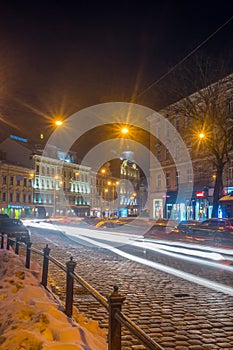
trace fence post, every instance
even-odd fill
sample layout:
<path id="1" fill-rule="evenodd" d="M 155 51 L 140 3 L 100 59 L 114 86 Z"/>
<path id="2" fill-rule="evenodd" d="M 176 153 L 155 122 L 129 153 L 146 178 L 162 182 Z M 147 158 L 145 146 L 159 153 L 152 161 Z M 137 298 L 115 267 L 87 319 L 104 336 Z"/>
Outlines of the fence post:
<path id="1" fill-rule="evenodd" d="M 7 234 L 7 250 L 9 250 L 10 244 L 10 240 Z"/>
<path id="2" fill-rule="evenodd" d="M 114 290 L 113 293 L 108 296 L 109 306 L 109 321 L 108 342 L 108 350 L 121 350 L 121 323 L 116 320 L 114 316 L 116 312 L 121 311 L 122 305 L 125 299 L 125 297 L 119 294 L 118 291 L 118 286 L 114 286 Z"/>
<path id="3" fill-rule="evenodd" d="M 1 233 L 1 249 L 5 248 L 4 247 L 4 235 L 5 234 Z"/>
<path id="4" fill-rule="evenodd" d="M 19 242 L 17 237 L 16 236 L 16 241 L 15 254 L 17 254 L 18 256 L 19 252 Z"/>
<path id="5" fill-rule="evenodd" d="M 26 261 L 25 266 L 26 268 L 30 268 L 30 259 L 31 251 L 30 249 L 32 244 L 31 242 L 27 242 L 26 245 Z"/>
<path id="6" fill-rule="evenodd" d="M 65 312 L 68 317 L 70 317 L 72 316 L 73 306 L 73 277 L 69 274 L 74 272 L 74 269 L 76 265 L 76 262 L 73 261 L 73 257 L 70 257 L 70 262 L 69 260 L 66 264 L 67 268 L 66 275 L 66 297 Z"/>
<path id="7" fill-rule="evenodd" d="M 46 244 L 46 246 L 43 250 L 44 253 L 43 258 L 44 256 L 43 261 L 42 279 L 41 283 L 45 288 L 47 285 L 48 269 L 49 259 L 49 255 L 51 250 L 48 246 L 48 244 Z"/>

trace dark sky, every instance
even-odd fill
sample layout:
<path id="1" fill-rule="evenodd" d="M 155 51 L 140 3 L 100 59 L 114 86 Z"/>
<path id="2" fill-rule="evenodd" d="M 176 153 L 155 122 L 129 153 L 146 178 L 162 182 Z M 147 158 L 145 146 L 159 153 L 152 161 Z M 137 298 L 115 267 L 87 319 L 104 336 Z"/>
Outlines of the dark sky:
<path id="1" fill-rule="evenodd" d="M 94 104 L 112 101 L 130 101 L 133 95 L 133 101 L 158 109 L 169 101 L 168 95 L 169 85 L 165 79 L 143 94 L 144 90 L 188 54 L 233 15 L 233 9 L 230 1 L 213 2 L 205 1 L 186 2 L 180 1 L 154 1 L 154 5 L 149 2 L 122 2 L 56 1 L 2 1 L 0 7 L 0 46 L 1 50 L 0 63 L 0 113 L 2 119 L 0 137 L 16 128 L 13 132 L 22 136 L 35 139 L 41 132 L 50 133 L 49 124 L 55 115 L 60 114 L 67 117 L 76 111 Z M 200 50 L 206 56 L 210 55 L 218 59 L 224 54 L 228 55 L 233 46 L 233 20 L 206 43 Z"/>

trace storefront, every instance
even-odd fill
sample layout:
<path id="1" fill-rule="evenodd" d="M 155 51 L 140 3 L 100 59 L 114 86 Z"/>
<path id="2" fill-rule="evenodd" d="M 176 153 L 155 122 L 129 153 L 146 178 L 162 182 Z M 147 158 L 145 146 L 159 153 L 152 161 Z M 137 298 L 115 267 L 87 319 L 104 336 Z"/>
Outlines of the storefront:
<path id="1" fill-rule="evenodd" d="M 18 219 L 26 217 L 30 217 L 34 215 L 34 208 L 29 206 L 13 205 L 9 205 L 5 208 L 1 208 L 1 213 L 6 214 L 7 214 L 12 218 Z"/>
<path id="2" fill-rule="evenodd" d="M 230 193 L 232 194 L 229 194 L 221 198 L 219 202 L 220 202 L 221 210 L 223 219 L 224 218 L 233 218 L 233 192 Z"/>

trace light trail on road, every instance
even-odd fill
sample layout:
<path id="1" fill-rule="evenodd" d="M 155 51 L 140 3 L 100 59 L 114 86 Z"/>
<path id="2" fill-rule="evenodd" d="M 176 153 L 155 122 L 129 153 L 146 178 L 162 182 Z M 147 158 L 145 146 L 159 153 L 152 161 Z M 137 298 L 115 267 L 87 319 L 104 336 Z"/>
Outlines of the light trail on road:
<path id="1" fill-rule="evenodd" d="M 208 280 L 179 270 L 174 268 L 142 258 L 136 256 L 128 253 L 124 252 L 117 248 L 115 248 L 105 243 L 97 242 L 94 240 L 87 237 L 82 236 L 82 239 L 85 239 L 89 243 L 94 244 L 99 247 L 109 250 L 123 257 L 131 260 L 151 267 L 165 272 L 176 276 L 191 282 L 196 283 L 205 287 L 233 296 L 233 288 L 225 286 L 225 285 Z M 67 234 L 67 236 L 72 236 L 76 238 L 79 236 L 72 234 Z"/>
<path id="2" fill-rule="evenodd" d="M 165 272 L 186 280 L 223 293 L 233 296 L 233 288 L 224 285 L 220 283 L 214 282 L 204 278 L 196 276 L 190 273 L 184 272 L 178 269 L 159 263 L 122 251 L 119 247 L 127 245 L 147 250 L 151 250 L 166 255 L 212 267 L 233 272 L 233 267 L 219 264 L 215 262 L 207 261 L 206 259 L 222 260 L 222 255 L 215 252 L 208 252 L 208 249 L 204 253 L 205 260 L 195 257 L 194 259 L 193 255 L 199 256 L 203 255 L 203 250 L 206 250 L 204 246 L 199 251 L 195 245 L 195 249 L 187 249 L 187 243 L 185 248 L 183 247 L 172 246 L 171 243 L 163 242 L 156 243 L 144 242 L 142 236 L 138 235 L 119 233 L 118 232 L 98 231 L 85 228 L 64 226 L 60 226 L 47 223 L 33 223 L 31 222 L 27 225 L 39 228 L 54 230 L 62 232 L 67 237 L 75 240 L 80 239 L 91 245 L 106 249 L 118 255 L 139 263 Z M 117 243 L 118 247 L 111 246 L 112 243 Z M 222 254 L 225 249 L 221 249 Z M 105 243 L 99 241 L 105 241 Z M 228 249 L 227 252 L 229 254 Z"/>

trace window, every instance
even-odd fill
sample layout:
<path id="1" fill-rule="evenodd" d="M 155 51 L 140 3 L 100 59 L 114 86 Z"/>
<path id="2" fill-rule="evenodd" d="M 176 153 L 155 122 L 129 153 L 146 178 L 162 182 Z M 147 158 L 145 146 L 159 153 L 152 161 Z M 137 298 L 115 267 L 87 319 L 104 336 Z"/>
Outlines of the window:
<path id="1" fill-rule="evenodd" d="M 166 187 L 169 188 L 170 186 L 170 172 L 166 172 Z"/>
<path id="2" fill-rule="evenodd" d="M 13 193 L 10 193 L 10 202 L 13 202 Z"/>
<path id="3" fill-rule="evenodd" d="M 156 147 L 156 156 L 159 162 L 160 161 L 162 160 L 162 158 L 161 145 L 159 144 L 157 144 Z"/>
<path id="4" fill-rule="evenodd" d="M 187 129 L 189 122 L 189 117 L 186 115 L 184 118 L 184 127 Z"/>
<path id="5" fill-rule="evenodd" d="M 181 130 L 180 129 L 180 118 L 177 116 L 174 121 L 174 125 L 177 131 Z"/>
<path id="6" fill-rule="evenodd" d="M 157 188 L 161 188 L 161 174 L 158 174 L 157 177 L 157 182 L 156 186 Z"/>
<path id="7" fill-rule="evenodd" d="M 12 175 L 10 178 L 10 185 L 13 185 L 14 183 L 14 177 Z"/>
<path id="8" fill-rule="evenodd" d="M 179 181 L 180 175 L 179 171 L 176 171 L 176 184 L 177 188 L 179 185 Z"/>
<path id="9" fill-rule="evenodd" d="M 228 167 L 228 176 L 229 180 L 233 180 L 233 160 L 231 160 Z"/>
<path id="10" fill-rule="evenodd" d="M 6 184 L 7 182 L 7 176 L 5 175 L 3 175 L 3 184 Z"/>
<path id="11" fill-rule="evenodd" d="M 2 201 L 5 202 L 6 202 L 6 193 L 4 191 L 2 194 Z"/>
<path id="12" fill-rule="evenodd" d="M 186 169 L 186 180 L 187 182 L 191 182 L 192 180 L 192 170 L 193 169 L 190 168 Z"/>
<path id="13" fill-rule="evenodd" d="M 26 187 L 27 185 L 27 178 L 24 178 L 23 181 L 23 186 Z"/>
<path id="14" fill-rule="evenodd" d="M 16 202 L 20 202 L 20 194 L 18 192 L 16 195 Z"/>
<path id="15" fill-rule="evenodd" d="M 28 202 L 31 203 L 31 195 L 28 195 Z"/>
<path id="16" fill-rule="evenodd" d="M 168 148 L 166 146 L 165 151 L 165 159 L 166 161 L 169 160 L 169 156 L 170 156 Z"/>
<path id="17" fill-rule="evenodd" d="M 227 107 L 229 114 L 231 114 L 233 110 L 233 98 L 229 98 L 227 102 Z"/>
<path id="18" fill-rule="evenodd" d="M 26 196 L 27 195 L 23 194 L 23 203 L 26 203 Z"/>

